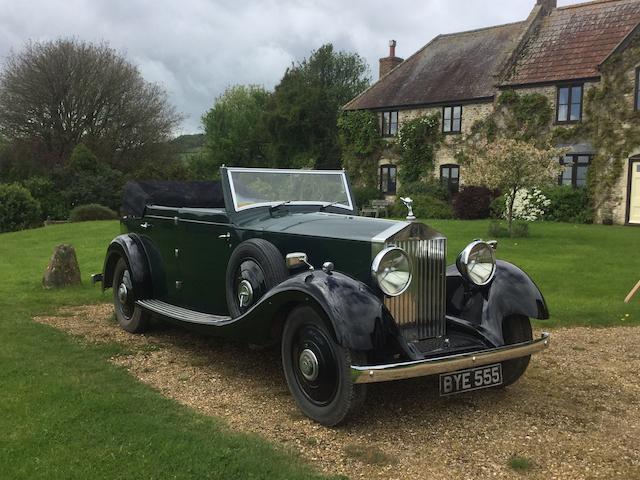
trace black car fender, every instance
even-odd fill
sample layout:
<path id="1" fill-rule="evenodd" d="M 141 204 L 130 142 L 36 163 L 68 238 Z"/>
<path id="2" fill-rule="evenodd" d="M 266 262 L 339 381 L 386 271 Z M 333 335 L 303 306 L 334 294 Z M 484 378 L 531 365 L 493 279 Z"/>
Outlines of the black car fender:
<path id="1" fill-rule="evenodd" d="M 319 309 L 327 319 L 338 343 L 344 347 L 360 351 L 368 351 L 385 348 L 389 342 L 400 337 L 399 332 L 388 311 L 379 297 L 366 285 L 340 272 L 307 271 L 291 277 L 275 287 L 259 300 L 255 306 L 241 317 L 235 320 L 236 324 L 260 325 L 266 316 L 277 317 L 277 311 L 288 311 L 296 305 L 306 304 Z"/>
<path id="2" fill-rule="evenodd" d="M 108 247 L 104 262 L 102 287 L 103 291 L 108 288 L 112 287 L 114 269 L 119 258 L 124 258 L 128 264 L 135 293 L 141 298 L 146 298 L 152 296 L 152 286 L 149 262 L 141 239 L 135 234 L 123 234 L 113 239 Z"/>
<path id="3" fill-rule="evenodd" d="M 461 319 L 474 326 L 488 339 L 497 346 L 504 345 L 502 332 L 503 320 L 513 315 L 520 315 L 536 319 L 544 320 L 549 318 L 549 311 L 543 296 L 538 287 L 526 273 L 515 265 L 498 259 L 494 278 L 488 286 L 480 287 L 472 285 L 462 277 L 455 265 L 447 267 L 447 315 Z"/>

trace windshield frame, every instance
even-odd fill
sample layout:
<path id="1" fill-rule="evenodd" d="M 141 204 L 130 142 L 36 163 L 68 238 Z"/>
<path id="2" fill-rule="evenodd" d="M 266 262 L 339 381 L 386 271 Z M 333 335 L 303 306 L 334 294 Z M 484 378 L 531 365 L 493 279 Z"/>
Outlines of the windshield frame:
<path id="1" fill-rule="evenodd" d="M 232 207 L 235 212 L 241 212 L 246 210 L 264 207 L 271 207 L 282 204 L 288 199 L 283 199 L 278 201 L 254 203 L 246 206 L 238 206 L 238 200 L 236 194 L 234 180 L 232 174 L 236 172 L 273 173 L 278 174 L 325 174 L 340 175 L 348 200 L 348 204 L 338 203 L 330 206 L 352 212 L 355 210 L 354 202 L 349 182 L 345 170 L 321 170 L 299 169 L 282 169 L 260 168 L 226 167 L 227 178 L 232 202 Z M 313 201 L 293 201 L 286 204 L 288 206 L 325 206 L 331 202 Z"/>

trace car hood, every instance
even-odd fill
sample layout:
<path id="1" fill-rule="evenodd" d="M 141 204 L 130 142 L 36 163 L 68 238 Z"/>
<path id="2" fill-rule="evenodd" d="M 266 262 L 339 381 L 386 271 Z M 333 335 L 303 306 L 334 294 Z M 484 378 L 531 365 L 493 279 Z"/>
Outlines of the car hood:
<path id="1" fill-rule="evenodd" d="M 306 213 L 290 213 L 285 215 L 255 219 L 241 227 L 247 229 L 281 234 L 341 239 L 371 242 L 375 237 L 380 237 L 383 232 L 390 232 L 397 231 L 409 225 L 409 222 L 398 221 L 320 212 L 310 212 Z"/>

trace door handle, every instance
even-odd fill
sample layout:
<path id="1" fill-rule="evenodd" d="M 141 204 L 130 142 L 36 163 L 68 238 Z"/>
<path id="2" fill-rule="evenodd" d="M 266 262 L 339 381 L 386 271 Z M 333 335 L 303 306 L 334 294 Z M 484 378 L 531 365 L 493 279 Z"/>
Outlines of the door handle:
<path id="1" fill-rule="evenodd" d="M 145 222 L 139 225 L 143 229 L 148 229 L 152 227 L 152 224 L 148 223 L 149 222 Z"/>
<path id="2" fill-rule="evenodd" d="M 231 237 L 230 233 L 228 232 L 225 234 L 219 235 L 218 238 L 223 239 L 227 239 Z"/>

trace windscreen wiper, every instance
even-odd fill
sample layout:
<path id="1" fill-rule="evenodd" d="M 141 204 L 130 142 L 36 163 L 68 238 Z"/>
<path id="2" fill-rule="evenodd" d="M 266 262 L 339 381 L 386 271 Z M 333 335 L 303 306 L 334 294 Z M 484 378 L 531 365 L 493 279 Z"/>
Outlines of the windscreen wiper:
<path id="1" fill-rule="evenodd" d="M 332 206 L 333 206 L 343 203 L 340 201 L 334 201 L 336 202 L 329 203 L 324 205 L 320 207 L 320 211 L 324 211 L 328 208 Z"/>
<path id="2" fill-rule="evenodd" d="M 293 200 L 288 200 L 275 205 L 274 205 L 269 208 L 269 211 L 270 213 L 278 209 L 283 206 L 290 204 L 292 201 Z"/>

